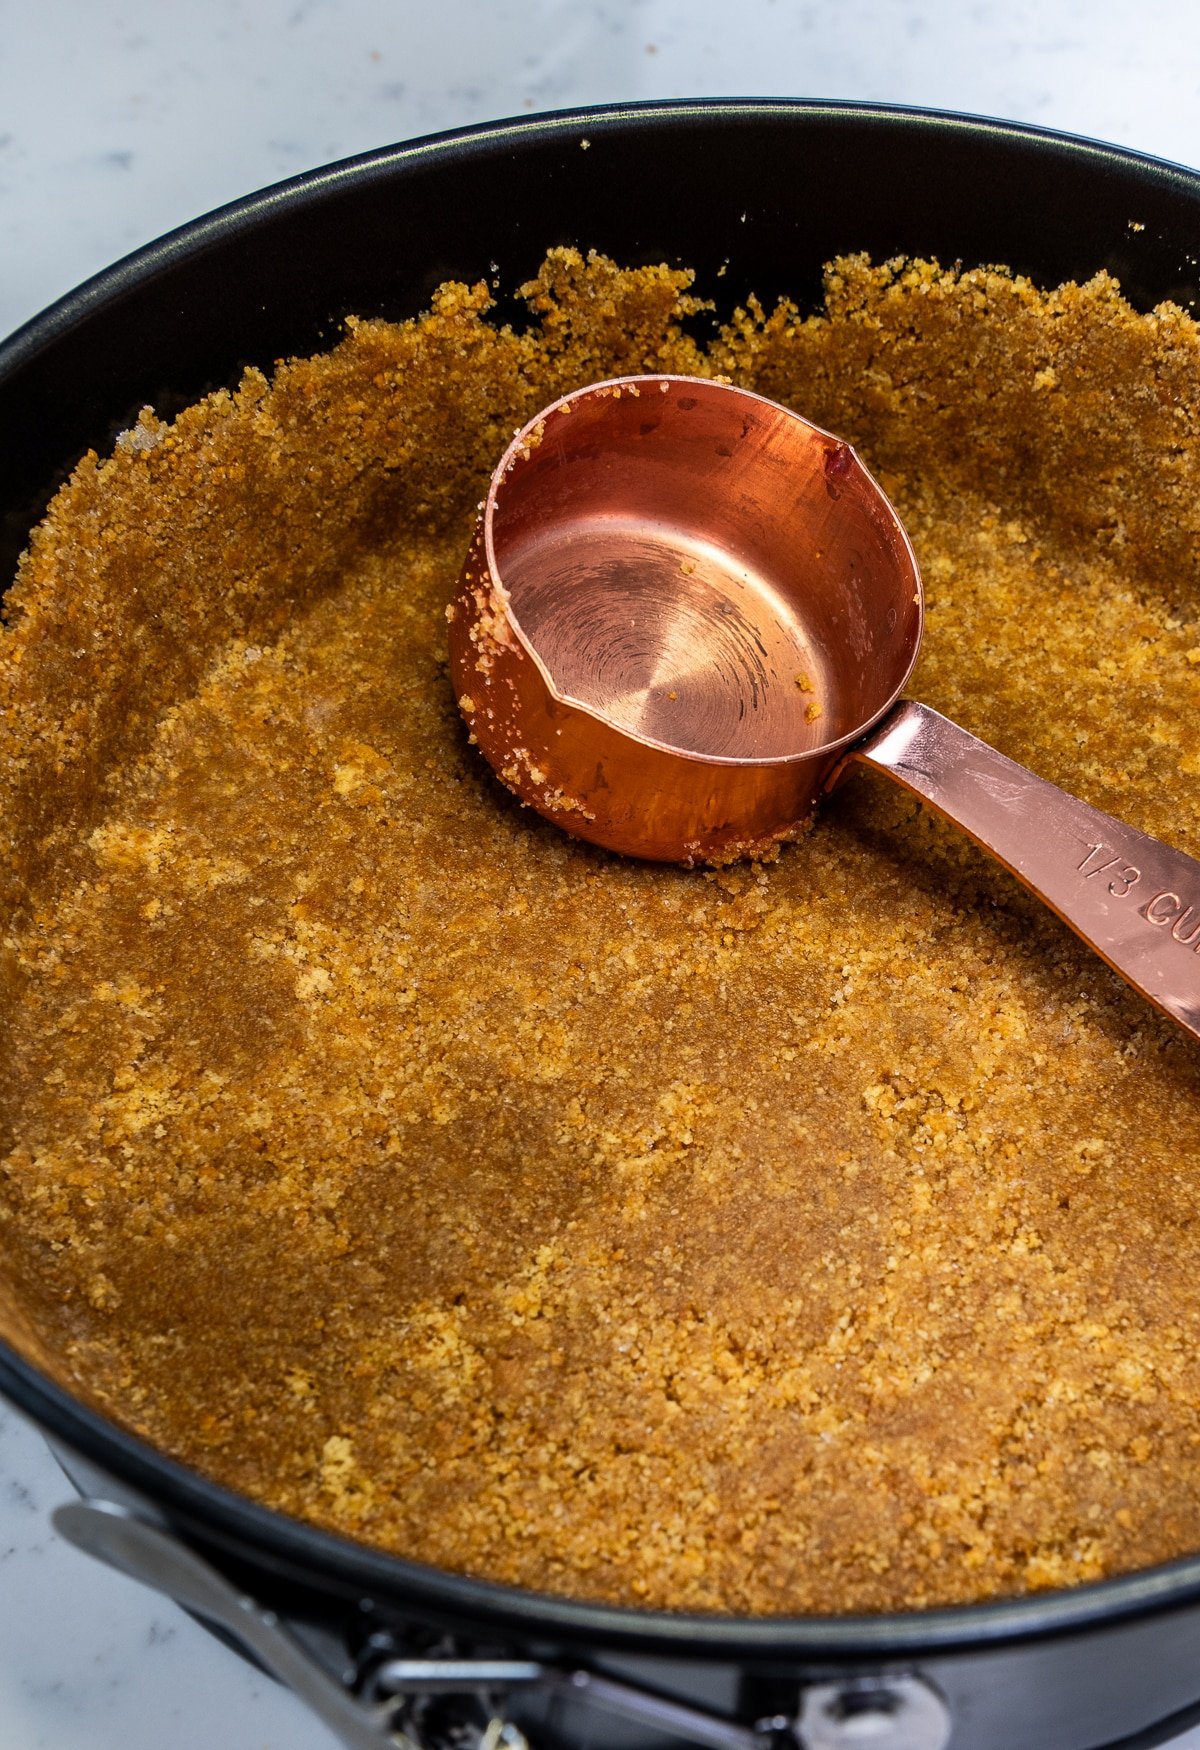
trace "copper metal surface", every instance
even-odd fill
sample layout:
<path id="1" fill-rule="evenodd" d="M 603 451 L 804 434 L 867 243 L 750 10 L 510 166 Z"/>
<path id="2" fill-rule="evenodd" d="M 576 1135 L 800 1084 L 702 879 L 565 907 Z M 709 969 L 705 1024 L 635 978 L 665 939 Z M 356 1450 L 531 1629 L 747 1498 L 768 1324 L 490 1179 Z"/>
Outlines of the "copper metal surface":
<path id="1" fill-rule="evenodd" d="M 517 436 L 495 472 L 453 611 L 451 653 L 455 686 L 472 731 L 493 767 L 521 798 L 574 833 L 622 852 L 669 861 L 724 860 L 784 836 L 810 813 L 830 759 L 885 711 L 909 677 L 920 635 L 920 584 L 915 560 L 899 520 L 849 446 L 762 398 L 705 380 L 648 376 L 594 385 L 552 405 Z"/>
<path id="2" fill-rule="evenodd" d="M 1043 900 L 1137 990 L 1196 1037 L 1200 1037 L 1200 862 L 1072 797 L 919 702 L 903 701 L 848 755 L 845 764 L 861 761 L 883 770 L 957 824 Z"/>
<path id="3" fill-rule="evenodd" d="M 857 760 L 889 772 L 988 848 L 1142 994 L 1200 1038 L 1200 864 L 1050 786 L 926 707 L 897 700 L 915 664 L 924 615 L 917 561 L 897 515 L 850 446 L 786 409 L 741 389 L 703 379 L 647 375 L 591 385 L 551 405 L 516 436 L 495 471 L 450 614 L 451 670 L 461 709 L 488 762 L 521 799 L 572 833 L 628 855 L 689 863 L 752 855 L 801 826 L 822 794 Z"/>

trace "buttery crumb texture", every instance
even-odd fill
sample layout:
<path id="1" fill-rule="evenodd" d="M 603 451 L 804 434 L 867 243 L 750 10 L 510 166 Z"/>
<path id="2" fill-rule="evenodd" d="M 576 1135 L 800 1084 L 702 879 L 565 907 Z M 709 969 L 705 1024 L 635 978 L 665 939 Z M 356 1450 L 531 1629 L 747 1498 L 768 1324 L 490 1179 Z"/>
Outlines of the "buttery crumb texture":
<path id="1" fill-rule="evenodd" d="M 517 426 L 572 386 L 628 371 L 719 373 L 796 408 L 856 444 L 905 516 L 928 583 L 928 634 L 914 693 L 1091 802 L 1200 855 L 1200 343 L 1195 323 L 1173 306 L 1136 314 L 1109 278 L 1047 292 L 1002 272 L 846 259 L 831 268 L 822 313 L 746 308 L 702 344 L 690 276 L 555 251 L 525 293 L 534 321 L 519 335 L 488 320 L 486 290 L 448 285 L 419 322 L 352 322 L 337 348 L 213 396 L 164 425 L 148 410 L 107 459 L 85 458 L 31 538 L 0 639 L 0 878 L 4 904 L 0 1323 L 72 1390 L 168 1452 L 279 1510 L 431 1564 L 580 1598 L 721 1612 L 880 1611 L 1066 1586 L 1200 1549 L 1200 1053 L 962 838 L 884 780 L 858 776 L 775 861 L 704 873 L 641 865 L 577 844 L 514 802 L 471 749 L 446 672 L 444 615 L 487 476 Z"/>

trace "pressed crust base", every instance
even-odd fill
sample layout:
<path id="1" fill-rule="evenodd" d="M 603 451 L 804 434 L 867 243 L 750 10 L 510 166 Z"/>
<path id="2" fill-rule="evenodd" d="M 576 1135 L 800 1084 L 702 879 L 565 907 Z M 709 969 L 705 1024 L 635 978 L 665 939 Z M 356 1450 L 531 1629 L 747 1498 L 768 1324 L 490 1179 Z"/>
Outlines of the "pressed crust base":
<path id="1" fill-rule="evenodd" d="M 444 615 L 485 478 L 515 426 L 566 388 L 622 371 L 724 372 L 855 442 L 907 518 L 929 588 L 928 638 L 913 692 L 1099 806 L 1200 854 L 1200 345 L 1195 324 L 1172 306 L 1137 315 L 1108 278 L 1046 294 L 1001 272 L 835 263 L 820 315 L 746 310 L 702 345 L 688 275 L 554 253 L 527 294 L 537 321 L 521 336 L 488 323 L 484 289 L 447 286 L 419 323 L 356 323 L 336 350 L 210 398 L 167 427 L 147 412 L 106 462 L 86 458 L 30 542 L 0 653 L 3 882 L 11 918 L 3 966 L 3 1288 L 9 1334 L 70 1387 L 165 1450 L 273 1507 L 424 1561 L 556 1593 L 673 1608 L 764 1613 L 892 1609 L 1067 1585 L 1200 1549 L 1200 1055 L 962 838 L 882 780 L 857 777 L 774 862 L 701 873 L 627 863 L 569 841 L 499 789 L 467 741 L 446 676 Z"/>

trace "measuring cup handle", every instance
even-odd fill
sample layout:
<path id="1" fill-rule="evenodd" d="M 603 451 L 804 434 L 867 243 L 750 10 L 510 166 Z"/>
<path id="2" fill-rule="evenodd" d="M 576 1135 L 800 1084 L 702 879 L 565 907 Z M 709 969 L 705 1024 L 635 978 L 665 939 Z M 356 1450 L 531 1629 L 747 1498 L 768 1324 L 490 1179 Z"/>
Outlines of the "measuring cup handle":
<path id="1" fill-rule="evenodd" d="M 1042 899 L 1124 979 L 1193 1036 L 1200 1039 L 1200 862 L 1080 801 L 1011 760 L 932 709 L 903 700 L 847 757 L 885 771 L 956 824 Z"/>

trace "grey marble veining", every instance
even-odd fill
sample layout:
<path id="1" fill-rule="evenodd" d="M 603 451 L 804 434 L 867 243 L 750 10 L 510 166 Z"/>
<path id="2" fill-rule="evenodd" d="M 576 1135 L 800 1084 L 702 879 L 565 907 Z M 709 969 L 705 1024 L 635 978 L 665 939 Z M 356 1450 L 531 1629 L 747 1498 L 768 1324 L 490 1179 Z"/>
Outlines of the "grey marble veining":
<path id="1" fill-rule="evenodd" d="M 7 1750 L 231 1750 L 329 1750 L 331 1738 L 292 1697 L 242 1663 L 173 1605 L 79 1554 L 52 1533 L 47 1515 L 73 1492 L 39 1435 L 15 1412 L 0 1407 L 0 1744 Z"/>
<path id="2" fill-rule="evenodd" d="M 1107 139 L 1200 166 L 1200 11 L 1193 0 L 1160 0 L 1151 10 L 1106 0 L 743 0 L 733 7 L 708 0 L 468 0 L 205 0 L 161 0 L 135 7 L 109 0 L 14 1 L 3 8 L 5 51 L 0 59 L 0 335 L 128 250 L 221 203 L 321 162 L 439 129 L 541 109 L 622 99 L 740 94 L 833 97 L 912 103 L 1019 119 Z M 69 1487 L 38 1437 L 17 1415 L 0 1409 L 0 1747 L 23 1750 L 325 1750 L 331 1740 L 291 1698 L 249 1670 L 178 1611 L 79 1556 L 52 1536 L 46 1515 Z M 1200 1730 L 1178 1740 L 1178 1750 L 1200 1750 Z"/>

